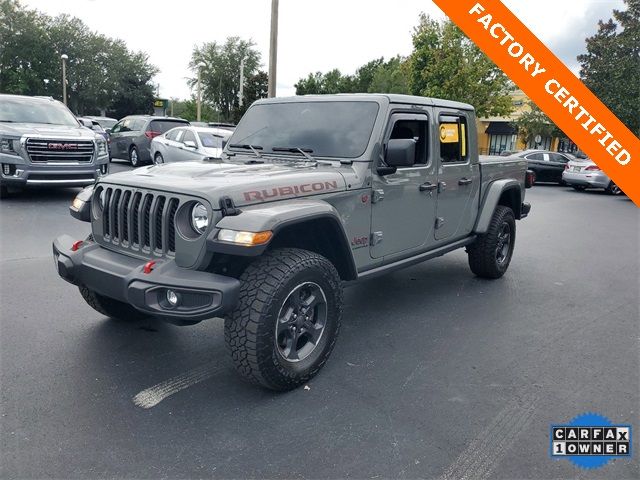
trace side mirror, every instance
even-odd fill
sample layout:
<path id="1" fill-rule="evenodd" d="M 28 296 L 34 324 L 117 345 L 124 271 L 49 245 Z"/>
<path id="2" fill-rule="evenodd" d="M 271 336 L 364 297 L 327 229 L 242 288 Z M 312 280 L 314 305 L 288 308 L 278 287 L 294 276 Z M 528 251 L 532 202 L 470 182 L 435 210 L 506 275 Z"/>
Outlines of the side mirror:
<path id="1" fill-rule="evenodd" d="M 378 167 L 378 173 L 381 175 L 385 175 L 394 173 L 398 167 L 406 167 L 413 166 L 415 162 L 415 155 L 416 141 L 413 139 L 391 139 L 388 142 L 385 158 L 385 165 Z"/>
<path id="2" fill-rule="evenodd" d="M 196 143 L 195 142 L 191 140 L 188 140 L 184 142 L 184 145 L 189 148 L 196 149 L 197 147 Z"/>

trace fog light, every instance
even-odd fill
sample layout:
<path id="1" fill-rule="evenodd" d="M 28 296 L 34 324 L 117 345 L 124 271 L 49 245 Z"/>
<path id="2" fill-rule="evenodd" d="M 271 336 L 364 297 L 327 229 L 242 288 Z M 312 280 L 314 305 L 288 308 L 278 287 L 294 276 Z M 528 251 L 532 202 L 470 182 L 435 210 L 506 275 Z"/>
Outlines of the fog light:
<path id="1" fill-rule="evenodd" d="M 166 292 L 166 299 L 168 303 L 171 307 L 174 307 L 178 305 L 179 301 L 179 296 L 175 291 L 168 289 Z"/>
<path id="2" fill-rule="evenodd" d="M 3 174 L 8 176 L 9 174 L 10 176 L 10 164 L 4 164 L 2 165 L 3 169 Z"/>

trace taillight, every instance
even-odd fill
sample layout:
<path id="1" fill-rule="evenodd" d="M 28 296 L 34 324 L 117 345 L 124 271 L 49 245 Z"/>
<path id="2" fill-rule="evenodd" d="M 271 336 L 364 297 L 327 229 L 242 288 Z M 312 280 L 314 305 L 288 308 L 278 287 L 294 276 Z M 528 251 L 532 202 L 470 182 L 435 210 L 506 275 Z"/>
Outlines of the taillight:
<path id="1" fill-rule="evenodd" d="M 145 134 L 146 137 L 150 139 L 152 139 L 157 136 L 161 135 L 161 132 L 151 131 L 146 131 Z"/>
<path id="2" fill-rule="evenodd" d="M 564 170 L 568 170 L 569 168 L 569 164 L 565 164 L 564 169 Z"/>
<path id="3" fill-rule="evenodd" d="M 585 168 L 586 171 L 600 171 L 601 169 L 600 167 L 596 165 L 592 165 Z"/>

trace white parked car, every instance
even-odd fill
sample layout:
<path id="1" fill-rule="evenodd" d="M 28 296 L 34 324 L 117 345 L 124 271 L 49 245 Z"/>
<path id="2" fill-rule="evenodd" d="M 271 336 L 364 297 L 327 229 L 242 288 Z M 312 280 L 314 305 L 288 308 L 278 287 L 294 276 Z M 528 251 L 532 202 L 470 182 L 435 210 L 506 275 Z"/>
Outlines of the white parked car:
<path id="1" fill-rule="evenodd" d="M 577 159 L 569 161 L 566 165 L 562 175 L 562 180 L 567 184 L 571 186 L 576 190 L 581 191 L 590 188 L 599 188 L 603 189 L 608 193 L 614 195 L 619 195 L 624 193 L 608 176 L 603 170 L 590 159 L 586 159 Z"/>
<path id="2" fill-rule="evenodd" d="M 233 132 L 224 129 L 205 127 L 184 126 L 171 129 L 165 133 L 154 138 L 151 142 L 151 158 L 155 164 L 220 158 L 227 140 Z"/>

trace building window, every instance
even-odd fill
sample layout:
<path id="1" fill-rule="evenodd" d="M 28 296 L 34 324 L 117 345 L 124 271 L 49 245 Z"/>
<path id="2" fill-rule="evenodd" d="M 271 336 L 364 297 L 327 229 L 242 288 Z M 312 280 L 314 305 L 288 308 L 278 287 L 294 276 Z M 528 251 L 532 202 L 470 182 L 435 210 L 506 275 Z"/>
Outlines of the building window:
<path id="1" fill-rule="evenodd" d="M 514 138 L 515 136 L 511 134 L 498 134 L 494 135 L 490 135 L 489 148 L 489 155 L 498 155 L 504 151 L 513 151 L 514 149 L 515 142 Z"/>

